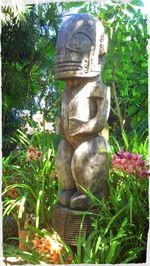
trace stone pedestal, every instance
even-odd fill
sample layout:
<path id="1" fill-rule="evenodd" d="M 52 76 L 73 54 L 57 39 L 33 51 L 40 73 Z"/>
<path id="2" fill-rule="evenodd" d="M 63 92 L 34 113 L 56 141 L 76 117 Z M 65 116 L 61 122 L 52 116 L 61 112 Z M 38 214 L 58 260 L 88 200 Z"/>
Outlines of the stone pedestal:
<path id="1" fill-rule="evenodd" d="M 84 216 L 83 212 L 77 211 L 79 212 L 66 208 L 59 204 L 58 203 L 55 207 L 53 214 L 52 224 L 54 229 L 59 235 L 68 245 L 72 246 L 76 246 L 77 242 L 76 241 L 79 234 L 82 236 L 86 236 L 90 233 L 91 229 L 91 220 L 89 215 Z"/>

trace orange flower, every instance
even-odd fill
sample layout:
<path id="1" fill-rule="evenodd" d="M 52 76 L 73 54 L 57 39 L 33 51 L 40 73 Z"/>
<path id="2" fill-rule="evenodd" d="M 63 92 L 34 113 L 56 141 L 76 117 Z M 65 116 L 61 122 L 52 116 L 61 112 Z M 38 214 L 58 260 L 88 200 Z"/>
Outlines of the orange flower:
<path id="1" fill-rule="evenodd" d="M 32 146 L 31 145 L 28 149 L 27 154 L 27 160 L 29 161 L 34 160 L 41 157 L 42 155 L 42 153 L 36 148 Z"/>
<path id="2" fill-rule="evenodd" d="M 47 250 L 44 245 L 42 245 L 38 247 L 37 250 L 39 253 L 47 253 Z"/>
<path id="3" fill-rule="evenodd" d="M 42 256 L 46 256 L 44 257 L 48 259 L 48 262 L 55 264 L 59 264 L 60 262 L 60 252 L 63 256 L 65 251 L 63 246 L 60 242 L 59 236 L 55 233 L 50 237 L 49 236 L 45 237 L 39 238 L 36 237 L 33 241 L 34 247 L 38 253 Z"/>
<path id="4" fill-rule="evenodd" d="M 16 188 L 13 188 L 9 190 L 8 193 L 9 196 L 14 199 L 18 197 L 19 194 Z"/>
<path id="5" fill-rule="evenodd" d="M 59 254 L 55 251 L 53 251 L 50 258 L 50 261 L 55 264 L 59 264 L 60 263 L 60 259 Z"/>
<path id="6" fill-rule="evenodd" d="M 41 240 L 40 239 L 36 237 L 33 241 L 32 239 L 33 244 L 34 244 L 33 248 L 35 248 L 35 249 L 40 246 L 41 242 Z"/>
<path id="7" fill-rule="evenodd" d="M 32 146 L 30 146 L 28 150 L 29 153 L 35 152 L 36 150 L 37 149 Z"/>

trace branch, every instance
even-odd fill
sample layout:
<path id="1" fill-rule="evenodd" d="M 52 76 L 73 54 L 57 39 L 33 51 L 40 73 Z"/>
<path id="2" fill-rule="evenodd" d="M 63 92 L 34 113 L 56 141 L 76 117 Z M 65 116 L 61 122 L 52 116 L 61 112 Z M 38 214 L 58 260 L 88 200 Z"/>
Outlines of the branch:
<path id="1" fill-rule="evenodd" d="M 113 93 L 116 106 L 117 114 L 121 130 L 124 131 L 123 119 L 120 108 L 119 103 L 119 101 L 117 95 L 115 80 L 115 65 L 113 65 L 112 72 L 112 89 Z"/>

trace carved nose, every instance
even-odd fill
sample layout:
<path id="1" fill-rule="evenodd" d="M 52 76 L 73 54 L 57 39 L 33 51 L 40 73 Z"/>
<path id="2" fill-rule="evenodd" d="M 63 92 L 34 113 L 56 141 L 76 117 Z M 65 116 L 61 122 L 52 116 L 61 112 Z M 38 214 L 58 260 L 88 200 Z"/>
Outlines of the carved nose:
<path id="1" fill-rule="evenodd" d="M 71 51 L 65 47 L 65 48 L 62 49 L 58 51 L 57 55 L 56 56 L 56 64 L 58 64 L 66 62 L 75 62 L 82 63 L 82 59 L 79 54 L 79 53 L 72 51 Z"/>

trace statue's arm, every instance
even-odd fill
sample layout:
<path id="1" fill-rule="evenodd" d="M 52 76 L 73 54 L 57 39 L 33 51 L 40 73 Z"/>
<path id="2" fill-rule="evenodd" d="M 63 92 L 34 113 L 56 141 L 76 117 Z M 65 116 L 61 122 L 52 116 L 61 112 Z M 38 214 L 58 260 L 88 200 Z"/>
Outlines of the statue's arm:
<path id="1" fill-rule="evenodd" d="M 56 134 L 60 135 L 64 135 L 64 132 L 62 124 L 63 126 L 63 124 L 61 120 L 61 117 L 58 117 L 55 122 L 55 126 Z"/>
<path id="2" fill-rule="evenodd" d="M 96 113 L 95 117 L 86 122 L 84 122 L 76 118 L 72 118 L 72 117 L 69 118 L 71 127 L 70 134 L 72 136 L 83 134 L 81 135 L 99 132 L 104 128 L 108 118 L 110 109 L 110 88 L 104 87 L 103 90 L 103 94 L 101 93 L 96 95 L 92 95 L 90 96 L 93 101 L 94 104 L 96 104 Z"/>

